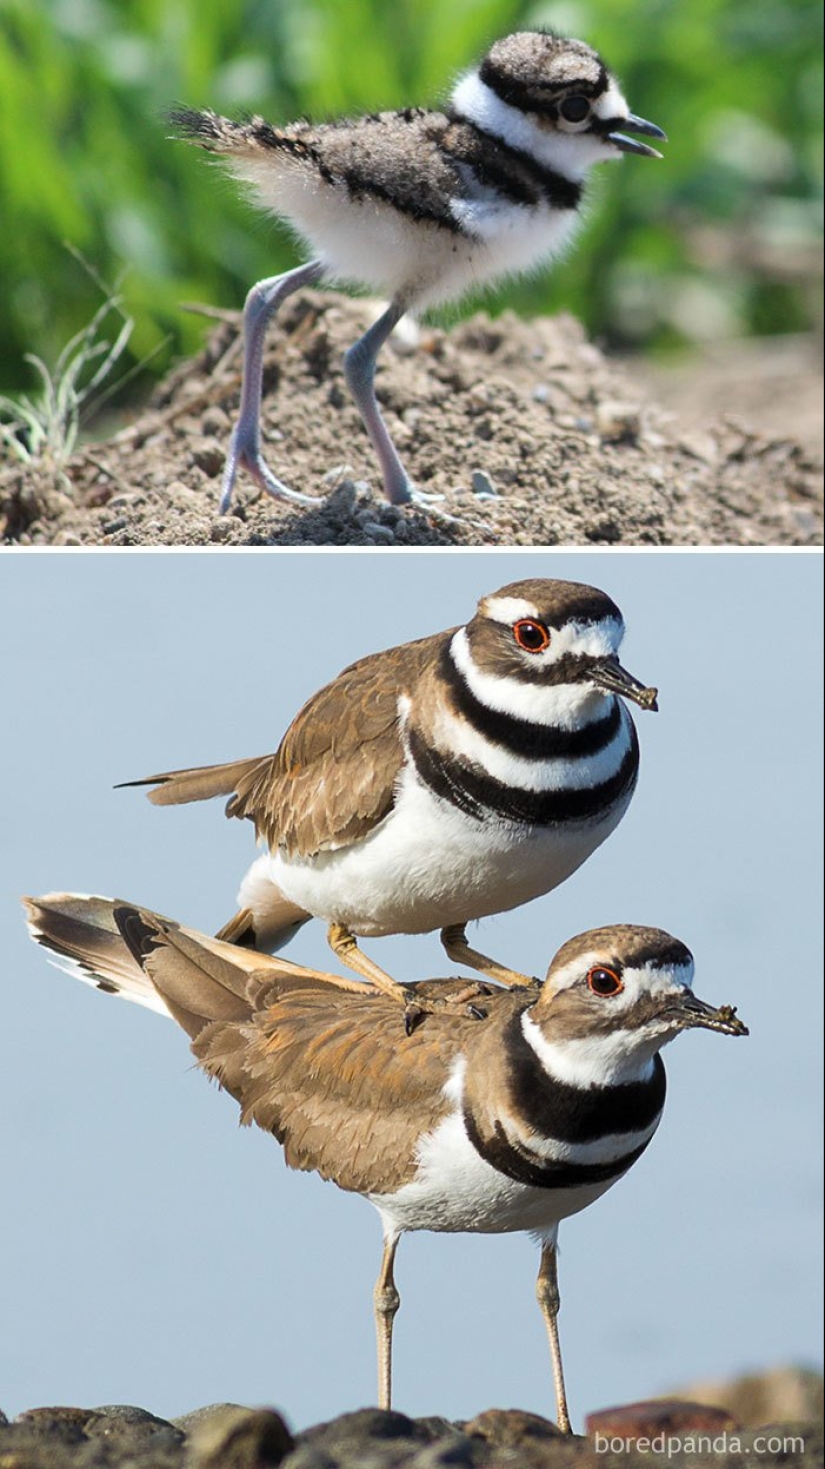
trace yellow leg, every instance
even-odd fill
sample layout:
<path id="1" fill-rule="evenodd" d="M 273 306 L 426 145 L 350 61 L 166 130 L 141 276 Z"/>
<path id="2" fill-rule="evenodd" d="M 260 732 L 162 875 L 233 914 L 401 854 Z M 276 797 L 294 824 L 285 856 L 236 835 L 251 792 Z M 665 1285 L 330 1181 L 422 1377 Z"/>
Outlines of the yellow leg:
<path id="1" fill-rule="evenodd" d="M 397 982 L 361 950 L 354 935 L 343 924 L 331 923 L 328 928 L 327 935 L 328 944 L 339 959 L 351 969 L 365 978 L 374 986 L 405 1006 L 409 997 L 406 988 Z"/>
<path id="2" fill-rule="evenodd" d="M 450 1006 L 460 1008 L 466 1006 L 484 990 L 479 985 L 471 983 L 449 998 L 419 995 L 415 986 L 405 986 L 395 981 L 361 950 L 354 935 L 343 924 L 331 923 L 326 937 L 330 946 L 339 959 L 371 984 L 403 1007 L 405 1030 L 409 1036 L 424 1015 L 441 1011 Z M 470 1013 L 483 1017 L 483 1013 L 470 1005 Z"/>
<path id="3" fill-rule="evenodd" d="M 533 987 L 539 985 L 537 980 L 506 967 L 471 947 L 466 939 L 466 926 L 461 923 L 442 928 L 440 936 L 441 941 L 450 959 L 457 963 L 467 965 L 505 987 Z"/>
<path id="4" fill-rule="evenodd" d="M 373 1294 L 377 1347 L 378 1381 L 378 1404 L 381 1409 L 389 1411 L 391 1407 L 392 1387 L 392 1340 L 394 1317 L 400 1306 L 400 1297 L 394 1282 L 393 1268 L 399 1236 L 385 1241 L 379 1275 Z"/>
<path id="5" fill-rule="evenodd" d="M 536 1287 L 536 1295 L 544 1318 L 550 1349 L 556 1398 L 558 1427 L 565 1433 L 572 1433 L 565 1390 L 558 1327 L 558 1314 L 560 1307 L 560 1298 L 558 1285 L 556 1244 L 546 1242 L 542 1246 L 540 1264 Z"/>
<path id="6" fill-rule="evenodd" d="M 255 949 L 255 936 L 253 916 L 249 909 L 241 909 L 214 937 L 223 942 L 235 944 L 239 951 L 238 964 L 248 969 L 248 956 L 261 952 Z M 365 986 L 361 981 L 351 980 L 341 976 L 296 964 L 279 956 L 274 956 L 271 961 L 286 973 L 301 977 L 321 980 L 334 987 L 350 992 L 364 994 Z"/>

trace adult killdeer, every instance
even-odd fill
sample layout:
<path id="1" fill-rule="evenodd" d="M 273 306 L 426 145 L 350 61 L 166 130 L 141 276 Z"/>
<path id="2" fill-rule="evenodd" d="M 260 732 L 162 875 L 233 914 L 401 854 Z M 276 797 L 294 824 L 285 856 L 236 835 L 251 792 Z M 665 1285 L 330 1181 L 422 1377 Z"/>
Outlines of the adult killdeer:
<path id="1" fill-rule="evenodd" d="M 374 1203 L 382 1220 L 385 1247 L 374 1295 L 380 1406 L 390 1408 L 392 1328 L 400 1300 L 393 1276 L 399 1237 L 408 1230 L 497 1233 L 530 1230 L 542 1244 L 537 1293 L 549 1336 L 560 1428 L 570 1431 L 557 1326 L 556 1242 L 559 1222 L 597 1200 L 641 1156 L 657 1128 L 665 1100 L 665 1070 L 658 1052 L 683 1029 L 701 1027 L 732 1035 L 748 1034 L 731 1007 L 711 1008 L 692 994 L 693 961 L 685 945 L 658 929 L 621 925 L 586 932 L 564 944 L 551 963 L 543 986 L 524 992 L 489 987 L 474 1018 L 443 1010 L 428 1014 L 411 1035 L 399 1038 L 392 1001 L 362 984 L 353 995 L 298 967 L 206 938 L 147 911 L 101 899 L 58 894 L 26 902 L 32 937 L 62 957 L 79 977 L 173 1017 L 188 1032 L 198 1064 L 240 1103 L 242 1123 L 256 1123 L 281 1141 L 290 1167 L 313 1171 Z M 420 986 L 428 999 L 451 995 L 463 980 L 434 980 Z"/>
<path id="2" fill-rule="evenodd" d="M 399 459 L 377 406 L 373 384 L 377 354 L 403 314 L 453 300 L 497 278 L 533 269 L 548 262 L 566 246 L 581 215 L 584 179 L 591 166 L 628 152 L 658 158 L 656 150 L 626 133 L 664 139 L 661 129 L 631 113 L 617 83 L 597 53 L 584 43 L 544 32 L 518 32 L 496 42 L 478 66 L 458 80 L 445 111 L 411 108 L 318 125 L 303 121 L 279 129 L 257 117 L 239 124 L 207 110 L 178 109 L 169 118 L 179 135 L 224 158 L 235 175 L 252 188 L 255 201 L 289 223 L 313 256 L 305 265 L 254 285 L 245 302 L 243 380 L 239 418 L 233 433 L 223 481 L 221 513 L 229 507 L 238 470 L 246 467 L 261 489 L 278 498 L 305 504 L 315 501 L 288 488 L 268 469 L 261 452 L 259 427 L 264 337 L 269 319 L 289 293 L 324 279 L 365 287 L 392 301 L 385 313 L 345 354 L 346 380 L 378 456 L 386 497 L 395 504 L 429 498 L 416 493 Z"/>
<path id="3" fill-rule="evenodd" d="M 149 799 L 162 806 L 228 795 L 227 815 L 250 818 L 268 851 L 254 862 L 240 885 L 240 911 L 217 936 L 264 950 L 278 949 L 310 915 L 326 919 L 330 946 L 349 967 L 409 1005 L 410 996 L 358 948 L 355 937 L 440 930 L 448 956 L 506 984 L 529 981 L 467 945 L 465 923 L 521 905 L 561 884 L 607 838 L 626 810 L 637 780 L 639 756 L 635 726 L 620 696 L 655 710 L 657 690 L 644 687 L 621 666 L 617 656 L 624 629 L 620 611 L 607 594 L 578 583 L 536 579 L 513 583 L 483 598 L 468 625 L 364 658 L 350 667 L 303 705 L 274 755 L 161 774 L 129 784 L 154 786 Z"/>

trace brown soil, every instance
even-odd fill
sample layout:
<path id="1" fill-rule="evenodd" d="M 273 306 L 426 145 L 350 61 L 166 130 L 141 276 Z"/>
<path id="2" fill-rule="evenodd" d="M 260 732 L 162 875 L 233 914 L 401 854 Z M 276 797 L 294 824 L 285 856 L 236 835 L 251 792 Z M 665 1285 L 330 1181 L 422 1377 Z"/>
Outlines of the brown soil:
<path id="1" fill-rule="evenodd" d="M 525 322 L 508 313 L 494 321 L 481 314 L 450 331 L 422 327 L 417 343 L 401 339 L 383 353 L 376 383 L 388 426 L 419 488 L 443 494 L 443 512 L 391 507 L 383 500 L 368 440 L 344 385 L 341 355 L 374 317 L 373 303 L 307 291 L 289 301 L 269 335 L 262 434 L 269 463 L 295 489 L 326 497 L 310 509 L 261 497 L 244 475 L 229 515 L 217 515 L 221 469 L 240 390 L 238 316 L 223 321 L 199 356 L 171 373 L 139 418 L 106 442 L 87 444 L 63 466 L 9 464 L 0 471 L 0 535 L 7 544 L 66 546 L 377 544 L 420 545 L 638 544 L 657 545 L 818 545 L 822 539 L 822 479 L 815 447 L 818 429 L 788 438 L 781 409 L 782 374 L 774 371 L 766 388 L 775 416 L 757 410 L 759 429 L 733 417 L 713 417 L 738 406 L 737 371 L 729 367 L 713 381 L 712 398 L 685 423 L 653 401 L 659 379 L 679 404 L 671 377 L 648 367 L 645 376 L 610 365 L 569 316 Z M 798 404 L 800 386 L 794 378 L 788 392 Z"/>

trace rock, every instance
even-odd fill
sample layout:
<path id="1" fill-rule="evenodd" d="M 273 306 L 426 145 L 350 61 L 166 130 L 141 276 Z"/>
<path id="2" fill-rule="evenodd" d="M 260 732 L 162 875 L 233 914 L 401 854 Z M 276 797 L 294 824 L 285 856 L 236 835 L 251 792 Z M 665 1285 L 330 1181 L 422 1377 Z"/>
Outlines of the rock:
<path id="1" fill-rule="evenodd" d="M 109 1445 L 116 1445 L 119 1451 L 130 1454 L 140 1445 L 156 1450 L 173 1449 L 183 1443 L 184 1435 L 180 1430 L 168 1421 L 158 1417 L 144 1409 L 130 1405 L 108 1405 L 94 1409 L 88 1417 L 84 1430 L 88 1439 L 105 1439 Z"/>
<path id="2" fill-rule="evenodd" d="M 107 1407 L 96 1409 L 57 1406 L 31 1409 L 21 1413 L 12 1424 L 0 1425 L 0 1464 L 3 1469 L 119 1469 L 181 1469 L 183 1434 L 171 1424 L 137 1407 Z"/>
<path id="3" fill-rule="evenodd" d="M 536 1414 L 516 1409 L 505 1410 L 491 1409 L 482 1412 L 473 1419 L 462 1425 L 467 1434 L 478 1436 L 490 1443 L 501 1446 L 518 1447 L 529 1440 L 539 1441 L 558 1440 L 569 1442 L 570 1436 L 562 1433 L 556 1424 Z"/>
<path id="4" fill-rule="evenodd" d="M 230 516 L 220 516 L 212 522 L 210 529 L 210 540 L 214 543 L 221 543 L 229 539 L 233 533 L 237 523 L 234 517 Z"/>
<path id="5" fill-rule="evenodd" d="M 281 1464 L 294 1447 L 294 1440 L 285 1422 L 279 1413 L 270 1408 L 252 1409 L 229 1405 L 222 1405 L 208 1412 L 206 1416 L 191 1415 L 184 1462 L 188 1469 L 264 1469 Z"/>
<path id="6" fill-rule="evenodd" d="M 479 497 L 488 498 L 496 498 L 498 494 L 494 484 L 485 471 L 476 469 L 472 471 L 471 480 L 473 494 Z"/>
<path id="7" fill-rule="evenodd" d="M 538 1415 L 516 1409 L 483 1411 L 467 1422 L 453 1423 L 439 1417 L 412 1419 L 400 1413 L 369 1408 L 346 1414 L 293 1436 L 281 1415 L 272 1408 L 251 1408 L 226 1403 L 210 1405 L 169 1421 L 135 1406 L 32 1408 L 10 1424 L 0 1412 L 0 1469 L 275 1469 L 448 1469 L 681 1469 L 822 1469 L 823 1427 L 813 1421 L 775 1422 L 765 1427 L 741 1429 L 728 1411 L 681 1398 L 631 1404 L 592 1414 L 588 1420 L 589 1438 L 562 1434 L 554 1424 Z"/>
<path id="8" fill-rule="evenodd" d="M 219 438 L 228 437 L 232 428 L 232 423 L 226 411 L 215 403 L 206 409 L 201 420 L 201 428 L 206 437 L 215 436 Z"/>
<path id="9" fill-rule="evenodd" d="M 419 1449 L 426 1447 L 434 1441 L 435 1433 L 431 1424 L 415 1421 L 400 1413 L 369 1408 L 342 1415 L 337 1419 L 314 1427 L 299 1435 L 296 1449 L 288 1462 L 288 1469 L 393 1469 L 397 1466 L 411 1466 Z"/>
<path id="10" fill-rule="evenodd" d="M 603 1438 L 619 1440 L 628 1448 L 642 1440 L 651 1441 L 657 1439 L 700 1434 L 713 1436 L 737 1429 L 741 1426 L 733 1415 L 725 1408 L 678 1399 L 662 1399 L 639 1402 L 602 1410 L 589 1414 L 586 1419 L 586 1432 L 589 1437 L 597 1440 Z"/>
<path id="11" fill-rule="evenodd" d="M 610 399 L 606 399 L 598 404 L 595 417 L 596 429 L 601 439 L 610 442 L 632 442 L 639 438 L 641 426 L 640 412 L 637 404 Z"/>
<path id="12" fill-rule="evenodd" d="M 54 1406 L 45 1406 L 26 1410 L 13 1419 L 13 1426 L 28 1426 L 45 1436 L 53 1433 L 72 1441 L 79 1441 L 93 1410 L 87 1408 Z"/>
<path id="13" fill-rule="evenodd" d="M 204 437 L 191 443 L 190 448 L 191 462 L 211 479 L 217 476 L 222 472 L 226 456 L 226 447 L 219 442 L 217 438 Z"/>
<path id="14" fill-rule="evenodd" d="M 362 527 L 369 539 L 377 543 L 391 544 L 395 539 L 393 527 L 383 525 L 368 518 L 362 523 Z"/>

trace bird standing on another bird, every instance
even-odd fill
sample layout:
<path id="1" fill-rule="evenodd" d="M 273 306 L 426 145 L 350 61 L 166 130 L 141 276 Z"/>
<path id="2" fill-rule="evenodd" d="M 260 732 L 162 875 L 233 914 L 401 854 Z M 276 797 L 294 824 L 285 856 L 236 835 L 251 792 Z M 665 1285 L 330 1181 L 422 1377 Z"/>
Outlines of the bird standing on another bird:
<path id="1" fill-rule="evenodd" d="M 594 1202 L 633 1165 L 647 1147 L 662 1116 L 666 1085 L 660 1050 L 684 1029 L 700 1027 L 731 1035 L 748 1034 L 731 1007 L 713 1008 L 692 994 L 693 960 L 686 946 L 661 930 L 621 924 L 587 932 L 565 943 L 551 962 L 544 985 L 527 993 L 488 988 L 481 1014 L 431 1013 L 408 1037 L 398 1037 L 397 1012 L 386 996 L 362 986 L 352 995 L 295 966 L 206 938 L 145 910 L 103 899 L 55 894 L 25 902 L 32 938 L 61 956 L 78 977 L 172 1017 L 188 1032 L 198 1064 L 240 1103 L 242 1123 L 256 1123 L 283 1143 L 288 1166 L 311 1171 L 371 1200 L 383 1221 L 384 1251 L 374 1295 L 380 1407 L 391 1407 L 392 1328 L 400 1302 L 393 1265 L 400 1235 L 411 1230 L 494 1233 L 530 1230 L 541 1244 L 537 1294 L 550 1342 L 559 1427 L 571 1432 L 559 1345 L 556 1246 L 559 1222 Z M 462 980 L 423 983 L 427 1001 L 452 994 Z"/>
<path id="2" fill-rule="evenodd" d="M 617 605 L 599 589 L 572 582 L 533 579 L 512 583 L 483 598 L 467 625 L 370 656 L 355 663 L 303 705 L 274 755 L 161 774 L 128 784 L 156 786 L 149 799 L 167 806 L 228 794 L 227 815 L 250 818 L 269 850 L 250 867 L 239 892 L 240 911 L 217 936 L 263 950 L 279 949 L 310 916 L 326 919 L 330 946 L 347 965 L 403 1003 L 414 1019 L 417 1003 L 356 945 L 356 937 L 439 930 L 449 957 L 507 985 L 531 981 L 467 945 L 466 922 L 514 908 L 556 887 L 581 865 L 618 825 L 635 789 L 639 760 L 637 735 L 623 698 L 655 710 L 657 690 L 644 687 L 617 660 L 625 625 Z"/>
<path id="3" fill-rule="evenodd" d="M 169 118 L 179 135 L 224 158 L 235 176 L 252 187 L 255 201 L 288 222 L 313 255 L 311 260 L 287 273 L 258 282 L 249 293 L 244 310 L 244 355 L 240 413 L 233 432 L 223 480 L 220 512 L 228 510 L 239 468 L 246 468 L 264 492 L 302 505 L 318 502 L 285 486 L 266 465 L 259 446 L 264 338 L 268 321 L 286 297 L 299 288 L 327 280 L 365 287 L 391 300 L 389 308 L 344 355 L 346 380 L 379 459 L 385 493 L 390 503 L 431 503 L 431 498 L 415 490 L 397 454 L 375 399 L 374 378 L 377 354 L 403 314 L 451 301 L 491 281 L 545 265 L 566 246 L 581 215 L 584 181 L 589 167 L 627 152 L 659 158 L 658 152 L 627 133 L 664 139 L 662 129 L 631 113 L 615 79 L 589 45 L 545 32 L 524 31 L 497 40 L 478 67 L 459 79 L 444 112 L 415 107 L 315 125 L 304 120 L 279 129 L 258 117 L 240 124 L 207 110 L 177 109 Z"/>

